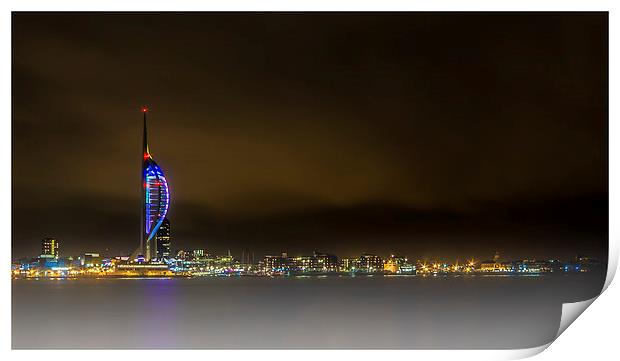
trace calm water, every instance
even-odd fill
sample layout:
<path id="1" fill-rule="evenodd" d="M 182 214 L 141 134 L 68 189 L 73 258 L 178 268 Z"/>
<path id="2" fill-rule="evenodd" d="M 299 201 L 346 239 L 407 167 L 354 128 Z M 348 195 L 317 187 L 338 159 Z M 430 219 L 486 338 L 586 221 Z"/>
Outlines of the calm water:
<path id="1" fill-rule="evenodd" d="M 27 280 L 14 280 L 12 284 L 12 348 L 517 348 L 538 346 L 553 340 L 559 326 L 562 302 L 580 301 L 595 296 L 601 288 L 604 277 L 574 275 L 546 277 L 394 277 L 248 278 Z"/>

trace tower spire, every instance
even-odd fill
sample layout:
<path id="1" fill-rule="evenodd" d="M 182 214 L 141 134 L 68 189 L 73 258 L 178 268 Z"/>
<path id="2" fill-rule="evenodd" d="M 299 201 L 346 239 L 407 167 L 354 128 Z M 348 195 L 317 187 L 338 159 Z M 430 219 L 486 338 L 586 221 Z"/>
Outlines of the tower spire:
<path id="1" fill-rule="evenodd" d="M 143 128 L 143 156 L 145 160 L 150 156 L 149 147 L 148 149 L 147 128 L 147 116 L 148 108 L 145 106 L 142 107 L 144 125 Z"/>
<path id="2" fill-rule="evenodd" d="M 147 180 L 146 175 L 146 161 L 150 156 L 148 148 L 147 131 L 147 122 L 146 115 L 149 109 L 145 106 L 141 108 L 143 115 L 143 150 L 142 173 L 141 177 L 142 199 L 142 206 L 141 229 L 140 245 L 138 255 L 146 256 L 146 248 L 145 248 L 147 240 L 145 237 L 145 229 L 147 221 L 145 218 L 147 206 L 146 203 Z"/>

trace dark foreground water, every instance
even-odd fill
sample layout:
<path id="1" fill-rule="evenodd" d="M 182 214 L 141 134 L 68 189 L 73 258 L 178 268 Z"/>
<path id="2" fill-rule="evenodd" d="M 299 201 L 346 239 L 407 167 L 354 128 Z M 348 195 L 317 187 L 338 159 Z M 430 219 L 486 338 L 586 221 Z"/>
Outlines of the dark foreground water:
<path id="1" fill-rule="evenodd" d="M 244 278 L 30 280 L 14 280 L 12 284 L 12 348 L 402 348 L 521 348 L 538 346 L 552 341 L 559 327 L 562 303 L 588 299 L 599 293 L 604 277 L 567 276 L 521 277 L 508 276 L 410 277 Z"/>

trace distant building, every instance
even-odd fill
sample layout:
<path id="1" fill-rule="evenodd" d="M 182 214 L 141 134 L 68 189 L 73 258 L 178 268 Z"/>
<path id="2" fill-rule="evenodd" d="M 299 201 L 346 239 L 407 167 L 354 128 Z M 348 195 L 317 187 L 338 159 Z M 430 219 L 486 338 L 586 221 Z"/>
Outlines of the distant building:
<path id="1" fill-rule="evenodd" d="M 97 267 L 101 265 L 101 258 L 99 253 L 84 253 L 80 258 L 80 262 L 81 266 L 89 268 L 92 267 Z"/>
<path id="2" fill-rule="evenodd" d="M 358 261 L 356 258 L 341 258 L 339 262 L 339 271 L 342 272 L 352 272 L 356 270 Z"/>
<path id="3" fill-rule="evenodd" d="M 493 260 L 485 260 L 480 263 L 479 270 L 483 272 L 506 272 L 511 271 L 513 270 L 512 265 L 513 264 L 501 262 Z"/>
<path id="4" fill-rule="evenodd" d="M 380 256 L 370 254 L 362 254 L 359 259 L 358 264 L 358 269 L 362 272 L 372 273 L 375 272 L 383 271 L 383 262 Z"/>
<path id="5" fill-rule="evenodd" d="M 225 255 L 221 255 L 215 256 L 215 259 L 213 260 L 215 267 L 222 268 L 230 268 L 234 266 L 235 262 L 235 260 L 233 256 L 229 254 Z"/>
<path id="6" fill-rule="evenodd" d="M 496 252 L 492 260 L 485 260 L 480 263 L 479 267 L 479 271 L 484 272 L 512 272 L 514 269 L 514 264 L 507 262 L 501 262 L 499 252 Z"/>
<path id="7" fill-rule="evenodd" d="M 298 256 L 296 257 L 292 257 L 284 259 L 286 265 L 291 271 L 303 273 L 304 272 L 308 272 L 312 271 L 313 260 L 311 256 Z"/>
<path id="8" fill-rule="evenodd" d="M 177 253 L 176 258 L 182 260 L 186 260 L 188 257 L 188 252 L 184 250 L 179 250 Z"/>
<path id="9" fill-rule="evenodd" d="M 205 250 L 203 249 L 197 249 L 192 251 L 193 260 L 195 261 L 206 262 L 211 262 L 216 260 L 217 256 L 214 257 Z"/>
<path id="10" fill-rule="evenodd" d="M 44 238 L 41 243 L 41 258 L 53 258 L 58 259 L 59 255 L 59 242 L 54 238 Z"/>
<path id="11" fill-rule="evenodd" d="M 120 264 L 116 265 L 114 272 L 109 274 L 115 275 L 128 276 L 171 276 L 175 274 L 170 270 L 166 264 L 157 263 L 153 263 L 133 264 Z"/>
<path id="12" fill-rule="evenodd" d="M 286 263 L 284 258 L 282 256 L 270 255 L 265 255 L 262 262 L 263 270 L 264 272 L 268 272 L 281 271 L 285 268 Z"/>
<path id="13" fill-rule="evenodd" d="M 523 273 L 545 273 L 558 272 L 579 271 L 581 268 L 575 265 L 568 264 L 564 264 L 558 260 L 529 260 L 520 260 L 512 262 L 513 270 L 514 272 Z"/>
<path id="14" fill-rule="evenodd" d="M 284 270 L 289 270 L 296 273 L 317 273 L 338 272 L 338 258 L 334 255 L 318 252 L 315 251 L 312 256 L 306 256 L 286 257 L 287 253 L 283 253 L 279 260 L 281 264 L 280 268 Z M 273 262 L 273 260 L 269 260 L 269 262 Z M 268 262 L 266 259 L 264 263 Z"/>
<path id="15" fill-rule="evenodd" d="M 168 219 L 164 218 L 163 222 L 157 231 L 155 238 L 157 247 L 156 246 L 157 254 L 157 259 L 161 260 L 170 258 L 171 234 L 170 223 Z"/>
<path id="16" fill-rule="evenodd" d="M 405 268 L 409 272 L 411 271 L 410 267 L 405 267 L 409 264 L 407 258 L 393 255 L 391 255 L 384 261 L 383 270 L 395 274 L 400 274 Z"/>
<path id="17" fill-rule="evenodd" d="M 312 271 L 317 272 L 336 272 L 338 269 L 338 259 L 335 255 L 324 253 L 316 252 L 316 250 L 311 258 L 311 263 L 310 267 Z"/>

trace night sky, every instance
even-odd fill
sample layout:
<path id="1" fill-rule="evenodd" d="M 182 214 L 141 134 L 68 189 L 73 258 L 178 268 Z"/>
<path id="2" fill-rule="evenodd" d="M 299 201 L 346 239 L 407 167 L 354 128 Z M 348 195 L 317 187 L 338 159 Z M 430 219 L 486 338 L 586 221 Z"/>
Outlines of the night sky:
<path id="1" fill-rule="evenodd" d="M 150 151 L 170 181 L 172 200 L 170 215 L 174 249 L 204 248 L 215 253 L 254 251 L 257 259 L 264 253 L 308 254 L 316 249 L 347 257 L 369 252 L 385 255 L 394 252 L 418 258 L 443 256 L 489 258 L 497 249 L 506 258 L 545 257 L 569 259 L 577 253 L 605 257 L 607 244 L 607 72 L 607 13 L 485 13 L 336 13 L 171 13 L 165 14 L 13 13 L 12 232 L 13 257 L 39 255 L 41 238 L 52 235 L 60 240 L 62 256 L 96 250 L 111 255 L 133 252 L 140 240 L 141 105 L 149 105 Z"/>

